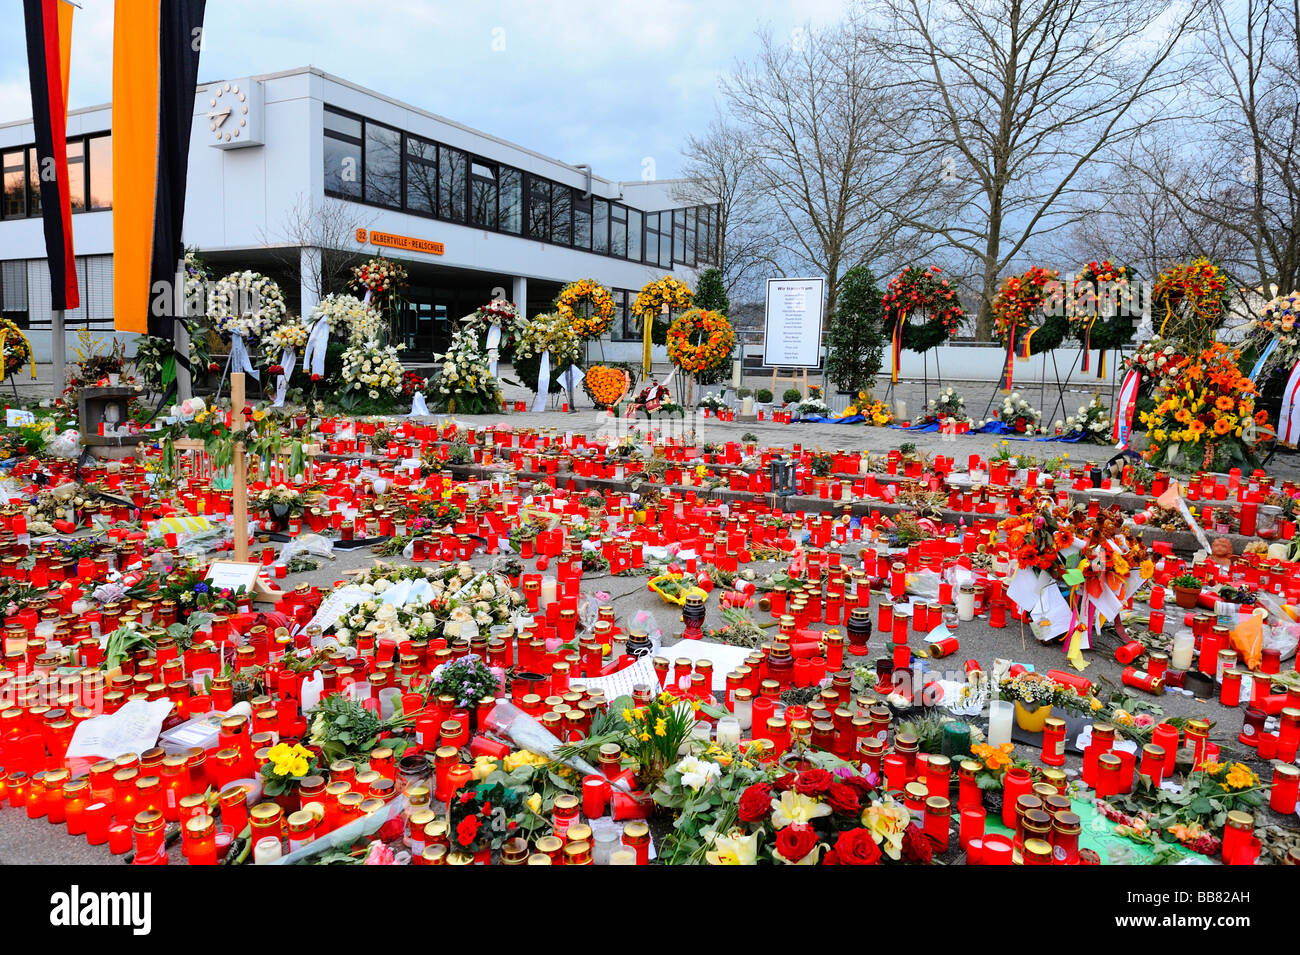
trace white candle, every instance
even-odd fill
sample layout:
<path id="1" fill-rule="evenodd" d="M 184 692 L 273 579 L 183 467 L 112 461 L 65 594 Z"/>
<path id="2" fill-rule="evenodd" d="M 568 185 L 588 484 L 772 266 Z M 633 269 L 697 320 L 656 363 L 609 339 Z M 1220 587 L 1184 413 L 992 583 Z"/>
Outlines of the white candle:
<path id="1" fill-rule="evenodd" d="M 1174 635 L 1171 659 L 1171 664 L 1174 669 L 1186 671 L 1191 668 L 1194 649 L 1194 633 L 1188 629 L 1181 629 Z"/>
<path id="2" fill-rule="evenodd" d="M 550 576 L 546 576 L 541 579 L 540 594 L 540 605 L 543 609 L 555 601 L 557 596 L 557 581 L 555 577 Z"/>
<path id="3" fill-rule="evenodd" d="M 742 730 L 750 729 L 752 724 L 752 699 L 748 696 L 744 698 L 737 697 L 733 699 L 733 712 Z"/>
<path id="4" fill-rule="evenodd" d="M 990 704 L 990 725 L 988 739 L 989 745 L 996 746 L 1011 742 L 1012 719 L 1014 711 L 1014 705 L 1011 701 L 993 700 Z"/>
<path id="5" fill-rule="evenodd" d="M 622 848 L 614 849 L 610 854 L 609 865 L 636 865 L 636 853 L 633 848 Z"/>
<path id="6" fill-rule="evenodd" d="M 282 857 L 282 848 L 280 840 L 273 836 L 267 836 L 258 840 L 254 847 L 254 863 L 258 865 L 273 863 Z"/>
<path id="7" fill-rule="evenodd" d="M 716 741 L 719 746 L 725 747 L 729 746 L 734 747 L 738 746 L 741 738 L 741 729 L 739 721 L 734 717 L 725 717 L 718 720 L 716 728 Z"/>
<path id="8" fill-rule="evenodd" d="M 742 401 L 742 415 L 749 416 L 753 414 L 753 407 L 754 401 L 752 396 L 746 396 Z"/>
<path id="9" fill-rule="evenodd" d="M 962 621 L 971 621 L 974 616 L 974 603 L 975 593 L 973 585 L 964 584 L 959 587 L 957 597 L 957 607 L 958 619 Z"/>

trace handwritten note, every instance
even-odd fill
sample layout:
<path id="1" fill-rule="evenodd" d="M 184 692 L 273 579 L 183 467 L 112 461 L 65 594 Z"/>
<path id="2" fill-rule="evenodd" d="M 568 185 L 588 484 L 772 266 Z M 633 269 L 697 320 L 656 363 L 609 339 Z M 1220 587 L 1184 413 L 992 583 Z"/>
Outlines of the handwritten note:
<path id="1" fill-rule="evenodd" d="M 170 699 L 151 701 L 135 700 L 126 702 L 117 712 L 87 719 L 77 726 L 67 753 L 68 757 L 98 757 L 104 759 L 114 759 L 127 753 L 140 753 L 155 746 L 164 720 L 174 705 Z"/>
<path id="2" fill-rule="evenodd" d="M 613 700 L 623 696 L 630 696 L 634 687 L 638 685 L 649 685 L 658 689 L 658 680 L 650 657 L 643 657 L 636 663 L 607 677 L 584 678 L 581 682 L 589 689 L 603 689 L 607 700 Z"/>

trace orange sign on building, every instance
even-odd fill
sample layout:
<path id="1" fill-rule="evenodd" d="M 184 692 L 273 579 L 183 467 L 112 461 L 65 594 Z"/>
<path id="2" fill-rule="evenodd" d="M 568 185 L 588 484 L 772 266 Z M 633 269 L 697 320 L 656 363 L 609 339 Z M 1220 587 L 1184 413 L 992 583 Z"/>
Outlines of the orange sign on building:
<path id="1" fill-rule="evenodd" d="M 368 242 L 374 245 L 410 251 L 420 252 L 436 255 L 444 255 L 444 243 L 413 237 L 357 228 L 355 234 L 357 242 L 364 244 Z"/>

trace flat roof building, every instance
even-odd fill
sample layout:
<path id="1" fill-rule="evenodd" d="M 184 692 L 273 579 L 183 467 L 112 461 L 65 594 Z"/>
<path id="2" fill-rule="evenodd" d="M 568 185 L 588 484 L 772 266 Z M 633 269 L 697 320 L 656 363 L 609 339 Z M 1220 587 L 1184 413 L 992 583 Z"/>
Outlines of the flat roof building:
<path id="1" fill-rule="evenodd" d="M 427 356 L 446 345 L 453 322 L 489 300 L 497 290 L 533 314 L 547 310 L 561 287 L 578 278 L 592 278 L 614 291 L 618 311 L 605 348 L 609 360 L 637 360 L 641 332 L 627 310 L 641 286 L 668 273 L 693 286 L 698 270 L 711 262 L 717 223 L 716 207 L 683 202 L 681 180 L 616 182 L 308 67 L 283 72 L 200 84 L 196 90 L 183 242 L 198 251 L 216 276 L 249 267 L 280 281 L 290 308 L 307 313 L 323 293 L 346 290 L 351 264 L 380 253 L 405 265 L 411 281 L 394 321 L 393 340 L 405 342 L 412 357 Z M 28 330 L 39 360 L 50 360 L 49 274 L 46 268 L 32 121 L 0 123 L 0 312 Z M 112 184 L 111 105 L 71 111 L 67 127 L 74 241 L 83 304 L 65 315 L 71 338 L 77 327 L 112 330 Z"/>

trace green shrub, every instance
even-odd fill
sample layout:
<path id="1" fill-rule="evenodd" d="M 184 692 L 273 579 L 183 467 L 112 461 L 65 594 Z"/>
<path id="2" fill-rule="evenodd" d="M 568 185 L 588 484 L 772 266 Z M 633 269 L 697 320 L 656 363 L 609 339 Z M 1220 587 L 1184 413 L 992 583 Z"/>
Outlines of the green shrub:
<path id="1" fill-rule="evenodd" d="M 802 392 L 797 388 L 789 388 L 782 394 L 783 401 L 787 404 L 792 404 L 800 402 L 803 397 Z"/>
<path id="2" fill-rule="evenodd" d="M 769 389 L 761 388 L 755 392 L 756 401 L 763 404 L 770 403 L 773 399 L 773 394 Z"/>

